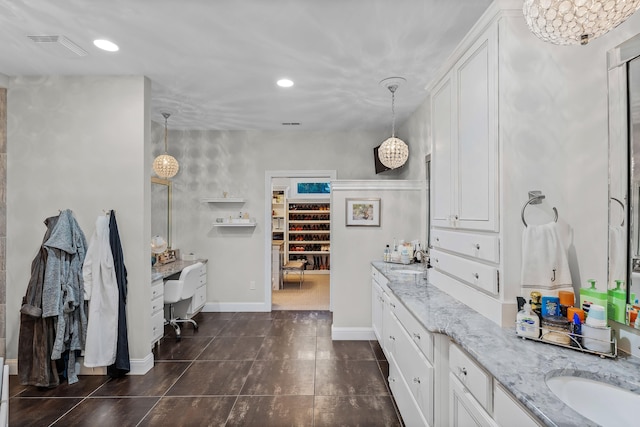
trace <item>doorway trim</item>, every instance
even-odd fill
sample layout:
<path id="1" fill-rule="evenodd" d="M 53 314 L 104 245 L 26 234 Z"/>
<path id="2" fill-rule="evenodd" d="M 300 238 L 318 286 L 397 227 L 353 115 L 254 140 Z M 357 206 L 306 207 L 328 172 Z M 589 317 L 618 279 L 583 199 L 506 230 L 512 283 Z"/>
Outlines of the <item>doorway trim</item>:
<path id="1" fill-rule="evenodd" d="M 265 307 L 268 311 L 272 311 L 272 285 L 271 281 L 272 269 L 271 255 L 272 247 L 272 232 L 271 228 L 272 220 L 272 203 L 271 205 L 272 196 L 271 187 L 273 178 L 327 178 L 332 181 L 337 179 L 336 170 L 267 170 L 265 173 L 265 202 L 264 219 L 265 229 L 264 252 L 264 277 Z"/>

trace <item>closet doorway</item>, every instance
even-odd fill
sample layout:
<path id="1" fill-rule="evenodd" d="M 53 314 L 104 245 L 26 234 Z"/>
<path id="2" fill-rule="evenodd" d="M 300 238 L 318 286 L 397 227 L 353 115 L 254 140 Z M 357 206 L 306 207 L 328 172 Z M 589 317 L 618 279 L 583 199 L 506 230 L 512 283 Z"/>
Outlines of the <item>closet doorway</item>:
<path id="1" fill-rule="evenodd" d="M 330 181 L 336 179 L 336 172 L 323 170 L 297 171 L 267 171 L 265 175 L 265 297 L 267 306 L 274 310 L 331 310 L 330 288 L 331 254 L 330 242 L 331 230 L 331 216 Z"/>

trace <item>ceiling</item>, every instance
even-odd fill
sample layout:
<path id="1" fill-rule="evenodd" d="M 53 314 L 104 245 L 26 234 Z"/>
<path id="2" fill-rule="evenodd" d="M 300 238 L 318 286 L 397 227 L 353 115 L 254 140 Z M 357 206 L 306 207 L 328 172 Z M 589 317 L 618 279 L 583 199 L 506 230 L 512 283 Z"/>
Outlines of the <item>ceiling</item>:
<path id="1" fill-rule="evenodd" d="M 252 130 L 281 130 L 286 129 L 336 131 L 355 130 L 384 130 L 391 125 L 391 93 L 378 83 L 385 78 L 398 75 L 408 80 L 396 91 L 396 118 L 400 124 L 426 99 L 425 87 L 454 48 L 488 6 L 491 0 L 112 0 L 5 0 L 0 3 L 0 73 L 9 76 L 32 75 L 146 75 L 152 82 L 152 120 L 163 123 L 162 112 L 170 112 L 169 127 L 177 129 Z M 88 55 L 79 57 L 57 43 L 34 43 L 28 36 L 56 35 L 65 37 L 86 51 Z M 120 52 L 108 53 L 93 47 L 92 40 L 104 37 L 120 45 Z M 274 84 L 281 77 L 291 78 L 296 84 L 287 90 Z M 300 126 L 282 126 L 295 121 Z"/>

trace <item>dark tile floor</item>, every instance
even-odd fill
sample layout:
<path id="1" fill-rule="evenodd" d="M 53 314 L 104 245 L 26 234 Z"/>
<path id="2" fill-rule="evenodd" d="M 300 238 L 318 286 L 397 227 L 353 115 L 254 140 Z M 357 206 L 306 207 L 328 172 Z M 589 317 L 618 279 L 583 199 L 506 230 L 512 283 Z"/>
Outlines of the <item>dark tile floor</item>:
<path id="1" fill-rule="evenodd" d="M 331 341 L 331 313 L 323 311 L 275 311 L 270 313 L 200 313 L 196 318 L 200 326 L 196 332 L 188 325 L 183 328 L 182 341 L 176 342 L 172 329 L 167 328 L 165 338 L 155 350 L 156 365 L 147 375 L 112 379 L 102 376 L 81 376 L 79 382 L 70 386 L 65 383 L 54 389 L 41 389 L 19 385 L 16 375 L 10 378 L 10 426 L 19 426 L 182 426 L 402 426 L 401 422 L 387 385 L 388 365 L 377 341 Z"/>

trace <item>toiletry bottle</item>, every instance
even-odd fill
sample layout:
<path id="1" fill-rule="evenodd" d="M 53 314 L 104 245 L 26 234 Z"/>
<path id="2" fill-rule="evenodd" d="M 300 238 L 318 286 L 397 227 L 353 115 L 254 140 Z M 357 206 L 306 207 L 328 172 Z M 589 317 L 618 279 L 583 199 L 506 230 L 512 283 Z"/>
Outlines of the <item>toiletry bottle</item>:
<path id="1" fill-rule="evenodd" d="M 582 341 L 582 323 L 578 313 L 573 313 L 573 320 L 571 326 L 571 332 L 572 330 L 570 346 L 574 347 L 581 347 Z"/>
<path id="2" fill-rule="evenodd" d="M 607 290 L 608 298 L 608 302 L 607 306 L 608 314 L 608 318 L 621 323 L 625 323 L 626 317 L 626 297 L 627 299 L 626 291 L 623 287 L 623 280 L 615 280 L 616 288 Z"/>
<path id="3" fill-rule="evenodd" d="M 528 304 L 524 304 L 523 309 L 517 313 L 517 320 L 516 331 L 517 335 L 524 337 L 533 338 L 538 338 L 540 334 L 540 321 L 538 316 L 531 309 L 531 305 L 527 303 Z"/>
<path id="4" fill-rule="evenodd" d="M 390 248 L 388 244 L 387 244 L 384 250 L 384 256 L 383 258 L 384 262 L 388 262 L 389 261 L 390 253 Z"/>
<path id="5" fill-rule="evenodd" d="M 580 288 L 580 306 L 584 311 L 588 318 L 589 307 L 593 304 L 596 304 L 605 307 L 606 312 L 607 303 L 607 293 L 596 290 L 596 282 L 593 278 L 586 281 L 590 284 L 590 287 L 586 287 Z M 605 319 L 607 314 L 608 313 L 605 312 Z"/>

